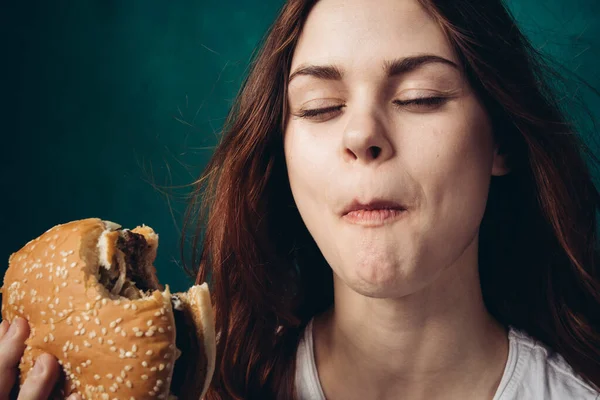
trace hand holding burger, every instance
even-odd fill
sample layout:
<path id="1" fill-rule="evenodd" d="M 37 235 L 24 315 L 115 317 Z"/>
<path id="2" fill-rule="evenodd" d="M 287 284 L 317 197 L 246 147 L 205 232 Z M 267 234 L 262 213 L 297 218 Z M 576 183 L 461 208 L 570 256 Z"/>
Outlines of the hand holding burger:
<path id="1" fill-rule="evenodd" d="M 116 224 L 98 219 L 86 219 L 54 227 L 11 256 L 2 289 L 2 318 L 11 322 L 16 317 L 26 318 L 30 331 L 19 365 L 19 383 L 23 385 L 39 355 L 48 353 L 56 358 L 65 374 L 50 397 L 63 399 L 72 393 L 79 393 L 83 399 L 199 399 L 204 395 L 214 371 L 215 347 L 214 317 L 207 284 L 195 285 L 185 293 L 172 294 L 158 283 L 153 265 L 158 245 L 158 237 L 151 228 L 144 226 L 127 231 Z"/>

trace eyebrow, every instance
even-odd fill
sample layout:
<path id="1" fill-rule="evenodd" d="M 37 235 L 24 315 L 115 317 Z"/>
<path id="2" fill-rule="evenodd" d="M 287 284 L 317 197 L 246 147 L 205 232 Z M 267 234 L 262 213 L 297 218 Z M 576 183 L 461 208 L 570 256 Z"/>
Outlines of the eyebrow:
<path id="1" fill-rule="evenodd" d="M 413 71 L 426 64 L 435 63 L 440 63 L 448 65 L 460 71 L 459 65 L 445 58 L 431 54 L 423 54 L 425 55 L 411 56 L 383 62 L 383 68 L 388 78 L 401 75 Z M 335 65 L 301 65 L 289 76 L 288 83 L 296 77 L 301 75 L 314 77 L 318 79 L 340 81 L 343 77 L 343 70 L 339 67 Z"/>

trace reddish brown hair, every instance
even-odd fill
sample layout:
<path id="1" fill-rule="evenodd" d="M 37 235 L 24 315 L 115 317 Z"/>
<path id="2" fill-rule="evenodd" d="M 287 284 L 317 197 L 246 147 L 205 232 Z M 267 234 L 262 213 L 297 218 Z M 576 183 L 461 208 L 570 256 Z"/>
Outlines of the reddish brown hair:
<path id="1" fill-rule="evenodd" d="M 439 23 L 462 61 L 468 77 L 492 119 L 497 142 L 508 158 L 512 173 L 492 179 L 488 203 L 480 232 L 480 269 L 484 299 L 489 311 L 503 324 L 519 327 L 562 354 L 578 373 L 600 387 L 600 290 L 596 243 L 596 215 L 600 198 L 583 158 L 588 155 L 571 122 L 567 120 L 547 79 L 556 79 L 542 57 L 525 38 L 500 0 L 419 0 Z M 291 0 L 286 3 L 264 40 L 226 122 L 222 139 L 202 177 L 197 181 L 187 214 L 183 232 L 194 227 L 190 274 L 196 275 L 196 282 L 209 281 L 217 316 L 217 367 L 207 399 L 294 399 L 295 351 L 303 328 L 313 316 L 331 306 L 333 299 L 332 272 L 305 227 L 294 204 L 287 178 L 282 139 L 287 113 L 286 88 L 292 54 L 314 0 Z M 185 235 L 182 239 L 182 256 L 185 261 Z"/>

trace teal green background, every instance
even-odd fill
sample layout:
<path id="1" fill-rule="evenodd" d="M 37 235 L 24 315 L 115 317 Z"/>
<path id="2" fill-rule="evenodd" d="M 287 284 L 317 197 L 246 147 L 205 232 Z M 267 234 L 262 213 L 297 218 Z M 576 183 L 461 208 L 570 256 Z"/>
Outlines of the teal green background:
<path id="1" fill-rule="evenodd" d="M 0 14 L 1 66 L 0 178 L 2 183 L 0 223 L 0 277 L 5 270 L 9 255 L 54 225 L 81 218 L 98 217 L 114 221 L 131 228 L 143 223 L 152 226 L 160 235 L 160 248 L 156 264 L 160 281 L 180 291 L 190 285 L 180 266 L 179 242 L 186 190 L 163 192 L 155 186 L 187 185 L 198 176 L 211 154 L 224 119 L 246 72 L 252 53 L 282 4 L 282 0 L 227 1 L 157 1 L 100 0 L 94 1 L 5 1 Z M 596 87 L 600 87 L 597 66 L 600 59 L 600 3 L 596 0 L 559 0 L 540 2 L 536 0 L 512 0 L 509 5 L 536 46 L 553 55 Z M 598 100 L 588 96 L 590 109 L 598 109 Z"/>

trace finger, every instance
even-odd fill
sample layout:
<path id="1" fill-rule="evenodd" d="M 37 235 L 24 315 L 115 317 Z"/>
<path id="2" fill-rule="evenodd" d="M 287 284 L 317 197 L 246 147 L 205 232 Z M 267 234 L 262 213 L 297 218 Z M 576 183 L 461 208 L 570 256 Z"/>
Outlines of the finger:
<path id="1" fill-rule="evenodd" d="M 19 393 L 18 400 L 46 400 L 52 391 L 59 377 L 59 365 L 57 359 L 46 353 L 44 353 L 37 358 L 33 368 L 28 374 L 26 379 L 21 388 Z"/>
<path id="2" fill-rule="evenodd" d="M 6 399 L 15 383 L 18 370 L 19 361 L 25 348 L 25 341 L 29 335 L 29 327 L 26 321 L 22 318 L 17 317 L 13 321 L 9 328 L 0 340 L 0 399 Z"/>

